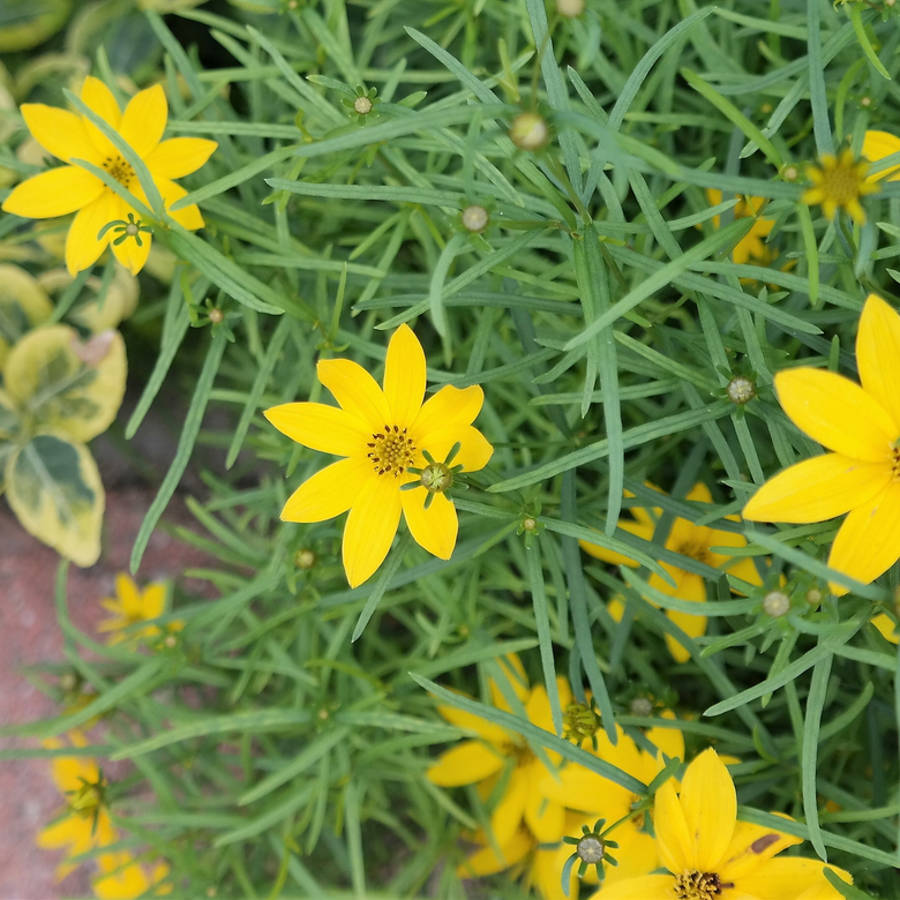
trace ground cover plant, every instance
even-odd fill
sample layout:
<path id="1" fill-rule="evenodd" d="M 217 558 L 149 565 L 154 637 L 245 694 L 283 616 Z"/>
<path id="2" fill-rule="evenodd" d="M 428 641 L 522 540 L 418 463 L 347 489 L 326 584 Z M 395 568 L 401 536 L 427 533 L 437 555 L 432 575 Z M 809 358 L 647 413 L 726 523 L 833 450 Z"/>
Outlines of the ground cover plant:
<path id="1" fill-rule="evenodd" d="M 900 384 L 900 121 L 898 13 L 893 2 L 634 0 L 108 0 L 80 5 L 47 0 L 0 10 L 3 146 L 0 150 L 0 457 L 6 498 L 24 528 L 62 554 L 54 598 L 66 655 L 25 673 L 60 703 L 57 717 L 4 728 L 8 756 L 44 757 L 60 790 L 60 814 L 35 837 L 68 870 L 88 870 L 97 897 L 597 897 L 601 900 L 810 900 L 900 897 L 898 616 Z M 107 428 L 138 462 L 147 414 L 156 408 L 177 423 L 178 435 L 123 572 L 101 602 L 110 615 L 95 635 L 74 626 L 66 599 L 69 571 L 102 555 L 103 479 L 87 443 Z M 151 583 L 140 562 L 186 472 L 202 480 L 186 501 L 196 523 L 173 531 L 209 563 Z M 129 415 L 117 421 L 127 353 Z"/>

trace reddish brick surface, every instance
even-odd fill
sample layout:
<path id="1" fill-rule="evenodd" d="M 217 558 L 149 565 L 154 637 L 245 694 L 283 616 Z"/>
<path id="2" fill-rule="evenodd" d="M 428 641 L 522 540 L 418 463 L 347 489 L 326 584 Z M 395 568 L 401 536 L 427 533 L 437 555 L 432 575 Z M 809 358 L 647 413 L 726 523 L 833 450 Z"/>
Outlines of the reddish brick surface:
<path id="1" fill-rule="evenodd" d="M 0 723 L 23 722 L 59 713 L 54 704 L 24 678 L 20 669 L 33 663 L 62 660 L 62 639 L 54 611 L 53 591 L 58 561 L 57 555 L 24 532 L 4 504 L 0 506 Z M 61 855 L 35 847 L 34 836 L 60 810 L 60 797 L 53 783 L 47 760 L 0 761 L 0 884 L 0 900 L 51 900 L 74 896 L 90 896 L 90 871 L 86 865 L 59 883 L 53 873 Z M 89 632 L 105 614 L 98 601 L 113 592 L 115 574 L 126 570 L 133 540 L 153 496 L 150 492 L 133 489 L 108 493 L 103 554 L 98 564 L 86 571 L 71 566 L 68 581 L 68 603 L 74 623 Z M 139 582 L 178 575 L 185 567 L 204 562 L 203 557 L 158 529 L 149 543 L 138 577 Z M 165 519 L 186 521 L 191 517 L 174 501 Z M 14 746 L 11 741 L 1 741 L 0 747 Z"/>

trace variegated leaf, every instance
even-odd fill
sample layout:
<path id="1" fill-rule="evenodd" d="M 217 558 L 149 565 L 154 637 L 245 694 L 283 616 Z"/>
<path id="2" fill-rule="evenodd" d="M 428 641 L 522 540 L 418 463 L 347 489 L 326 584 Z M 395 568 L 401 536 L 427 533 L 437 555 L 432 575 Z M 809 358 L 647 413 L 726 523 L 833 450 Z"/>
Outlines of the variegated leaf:
<path id="1" fill-rule="evenodd" d="M 80 566 L 90 566 L 96 562 L 100 553 L 100 538 L 105 497 L 96 463 L 85 445 L 58 434 L 40 434 L 16 451 L 6 462 L 6 492 L 11 507 L 26 530 Z"/>
<path id="2" fill-rule="evenodd" d="M 28 272 L 15 265 L 0 264 L 0 367 L 4 364 L 12 346 L 33 328 L 48 320 L 52 316 L 53 307 L 45 290 Z"/>
<path id="3" fill-rule="evenodd" d="M 114 419 L 123 398 L 126 378 L 125 343 L 116 331 L 105 331 L 84 342 L 70 326 L 54 325 L 37 329 L 26 336 L 12 350 L 4 368 L 5 389 L 34 429 L 57 432 L 85 442 L 104 431 Z"/>

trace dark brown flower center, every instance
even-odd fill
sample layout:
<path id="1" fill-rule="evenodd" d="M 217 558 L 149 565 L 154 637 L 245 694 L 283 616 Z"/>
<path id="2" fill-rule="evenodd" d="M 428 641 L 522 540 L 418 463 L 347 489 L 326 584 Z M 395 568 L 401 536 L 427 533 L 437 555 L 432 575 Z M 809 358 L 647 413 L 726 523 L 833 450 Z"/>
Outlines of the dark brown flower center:
<path id="1" fill-rule="evenodd" d="M 896 480 L 900 479 L 900 447 L 894 445 L 892 452 L 892 477 Z"/>
<path id="2" fill-rule="evenodd" d="M 134 170 L 120 155 L 106 157 L 103 162 L 103 168 L 117 181 L 124 187 L 128 188 L 131 181 L 136 178 Z"/>
<path id="3" fill-rule="evenodd" d="M 394 425 L 385 425 L 382 432 L 373 433 L 367 445 L 369 449 L 367 456 L 371 461 L 377 474 L 381 475 L 391 473 L 395 478 L 400 476 L 408 466 L 413 465 L 416 449 L 412 440 L 407 434 L 407 429 Z"/>
<path id="4" fill-rule="evenodd" d="M 696 870 L 692 870 L 675 876 L 674 895 L 678 900 L 711 900 L 722 893 L 722 889 L 732 885 L 723 885 L 717 873 L 702 873 Z"/>
<path id="5" fill-rule="evenodd" d="M 674 551 L 680 555 L 692 558 L 702 563 L 711 564 L 711 557 L 708 548 L 699 542 L 693 541 L 688 541 L 676 547 Z"/>

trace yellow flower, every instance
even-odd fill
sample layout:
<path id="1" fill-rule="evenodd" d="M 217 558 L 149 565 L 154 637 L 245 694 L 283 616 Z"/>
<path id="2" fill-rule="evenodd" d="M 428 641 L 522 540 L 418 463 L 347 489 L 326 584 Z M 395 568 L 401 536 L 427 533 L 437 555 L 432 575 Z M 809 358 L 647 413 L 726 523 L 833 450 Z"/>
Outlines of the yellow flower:
<path id="1" fill-rule="evenodd" d="M 565 834 L 563 805 L 546 799 L 534 788 L 547 775 L 553 776 L 522 736 L 471 713 L 449 706 L 439 706 L 438 711 L 452 724 L 477 734 L 479 738 L 467 740 L 444 752 L 427 772 L 428 779 L 439 786 L 450 787 L 480 783 L 487 789 L 493 788 L 500 776 L 508 770 L 502 793 L 495 805 L 491 817 L 492 836 L 498 848 L 508 844 L 523 824 L 538 841 L 558 841 Z M 524 670 L 517 656 L 511 655 L 503 659 L 511 673 L 509 680 L 531 723 L 547 731 L 553 731 L 549 699 L 543 684 L 529 688 Z M 508 712 L 509 706 L 495 681 L 490 679 L 493 705 Z M 571 697 L 569 684 L 560 677 L 557 684 L 561 706 L 566 707 Z M 553 766 L 559 763 L 558 755 L 548 751 L 547 755 Z"/>
<path id="2" fill-rule="evenodd" d="M 876 130 L 870 130 L 865 133 L 862 149 L 862 156 L 871 162 L 876 162 L 900 151 L 900 138 L 887 132 Z M 868 176 L 868 181 L 875 182 L 882 180 L 900 180 L 900 163 L 879 172 Z"/>
<path id="3" fill-rule="evenodd" d="M 3 211 L 28 218 L 49 218 L 76 212 L 66 238 L 65 257 L 70 275 L 91 267 L 112 239 L 122 235 L 110 229 L 98 237 L 104 226 L 113 221 L 125 222 L 129 215 L 139 222 L 140 218 L 130 206 L 100 180 L 77 163 L 80 159 L 104 170 L 146 206 L 148 202 L 133 169 L 101 131 L 84 116 L 45 104 L 23 104 L 20 111 L 33 137 L 47 152 L 68 164 L 43 172 L 18 185 L 3 203 Z M 168 115 L 166 96 L 160 84 L 135 94 L 122 113 L 110 89 L 99 79 L 87 76 L 79 98 L 123 138 L 147 166 L 170 217 L 191 231 L 205 224 L 197 206 L 192 204 L 173 212 L 169 207 L 187 193 L 171 179 L 186 176 L 202 166 L 217 147 L 216 141 L 181 137 L 161 141 Z M 138 273 L 146 261 L 151 241 L 149 233 L 143 232 L 136 236 L 129 233 L 121 243 L 111 245 L 114 255 L 133 275 Z"/>
<path id="4" fill-rule="evenodd" d="M 98 859 L 99 877 L 93 881 L 94 895 L 102 900 L 132 900 L 145 896 L 150 892 L 154 895 L 164 895 L 172 892 L 172 884 L 165 881 L 169 873 L 169 867 L 167 863 L 160 861 L 149 872 L 128 852 L 101 854 Z"/>
<path id="5" fill-rule="evenodd" d="M 423 403 L 426 381 L 426 364 L 423 349 L 411 329 L 404 324 L 393 333 L 387 351 L 382 391 L 368 372 L 356 363 L 345 359 L 320 360 L 317 367 L 318 379 L 335 397 L 341 408 L 311 402 L 283 404 L 266 410 L 264 415 L 277 429 L 308 448 L 342 457 L 304 482 L 287 501 L 280 515 L 283 521 L 318 523 L 350 510 L 343 533 L 342 556 L 348 583 L 354 588 L 367 580 L 382 563 L 395 536 L 402 511 L 411 535 L 420 546 L 440 559 L 449 559 L 455 547 L 458 525 L 454 504 L 440 491 L 431 493 L 431 503 L 426 507 L 429 491 L 421 485 L 404 491 L 400 488 L 418 479 L 408 468 L 426 469 L 425 450 L 440 463 L 458 442 L 461 448 L 451 462 L 469 473 L 484 468 L 494 449 L 472 424 L 484 401 L 481 387 L 474 385 L 461 390 L 447 385 Z"/>
<path id="6" fill-rule="evenodd" d="M 804 432 L 831 451 L 791 466 L 761 486 L 744 508 L 743 516 L 750 520 L 796 523 L 818 522 L 848 513 L 833 542 L 827 565 L 867 584 L 887 570 L 900 556 L 900 346 L 900 316 L 881 298 L 872 293 L 867 299 L 860 320 L 855 350 L 861 386 L 838 374 L 803 366 L 778 373 L 774 379 L 779 401 L 787 416 Z M 839 595 L 847 593 L 847 589 L 832 582 L 830 590 Z"/>
<path id="7" fill-rule="evenodd" d="M 769 235 L 775 225 L 775 220 L 760 215 L 766 201 L 763 197 L 748 196 L 740 196 L 733 209 L 735 219 L 751 217 L 755 220 L 750 230 L 735 246 L 732 251 L 732 260 L 738 264 L 745 264 L 752 260 L 762 265 L 769 265 L 777 254 L 762 240 Z M 706 192 L 708 201 L 712 207 L 722 202 L 723 194 L 721 190 L 708 188 Z M 714 228 L 720 228 L 720 216 L 716 215 L 712 220 Z"/>
<path id="8" fill-rule="evenodd" d="M 752 559 L 745 557 L 733 557 L 712 551 L 713 547 L 745 547 L 747 542 L 742 536 L 734 532 L 713 529 L 707 526 L 698 526 L 682 518 L 675 518 L 664 545 L 667 550 L 723 570 L 755 586 L 762 583 Z M 666 562 L 660 564 L 675 582 L 674 586 L 655 573 L 650 576 L 648 584 L 662 593 L 683 600 L 701 603 L 706 601 L 706 585 L 702 576 L 692 573 Z M 631 507 L 633 518 L 620 520 L 619 527 L 647 541 L 652 540 L 661 511 L 658 507 L 650 511 L 641 507 Z M 667 609 L 666 616 L 692 638 L 705 634 L 707 621 L 705 617 Z M 582 548 L 591 555 L 604 561 L 618 565 L 638 566 L 634 560 L 585 541 L 580 541 Z M 689 652 L 677 641 L 666 633 L 666 644 L 676 661 L 683 662 L 689 658 Z M 712 497 L 706 485 L 698 483 L 687 496 L 688 501 L 711 503 Z M 617 621 L 621 620 L 624 607 L 620 599 L 610 602 L 609 612 Z M 738 521 L 737 516 L 728 516 L 729 520 Z"/>
<path id="9" fill-rule="evenodd" d="M 142 592 L 131 577 L 121 572 L 116 578 L 116 596 L 104 598 L 101 604 L 113 615 L 99 623 L 98 630 L 112 632 L 108 640 L 109 644 L 153 638 L 163 633 L 158 626 L 151 624 L 138 629 L 131 627 L 143 622 L 151 622 L 165 613 L 166 599 L 166 588 L 164 584 L 156 583 L 148 585 Z M 169 631 L 177 631 L 183 629 L 183 622 L 173 621 L 166 626 Z"/>
<path id="10" fill-rule="evenodd" d="M 869 165 L 865 159 L 856 159 L 848 147 L 836 157 L 831 154 L 826 154 L 821 157 L 818 165 L 807 166 L 806 173 L 813 186 L 806 190 L 801 197 L 802 202 L 808 205 L 820 204 L 826 217 L 833 220 L 838 208 L 844 208 L 855 222 L 862 224 L 866 222 L 866 215 L 859 201 L 861 197 L 879 191 L 879 186 L 866 177 Z"/>
<path id="11" fill-rule="evenodd" d="M 656 793 L 653 817 L 659 858 L 668 874 L 650 874 L 622 880 L 606 886 L 595 896 L 597 900 L 782 900 L 838 900 L 841 895 L 824 878 L 826 864 L 818 860 L 796 857 L 773 858 L 781 851 L 800 842 L 798 838 L 760 826 L 738 821 L 735 787 L 727 769 L 714 750 L 708 748 L 687 767 L 678 793 L 672 778 L 663 784 Z M 833 866 L 827 866 L 849 884 L 853 882 L 849 874 Z"/>
<path id="12" fill-rule="evenodd" d="M 66 857 L 57 870 L 57 876 L 61 879 L 76 867 L 69 860 L 98 847 L 108 846 L 117 840 L 117 835 L 109 817 L 104 796 L 106 783 L 95 761 L 83 756 L 56 756 L 52 762 L 52 774 L 57 787 L 66 798 L 67 808 L 62 816 L 39 832 L 36 838 L 37 845 L 46 848 L 66 847 Z M 71 745 L 82 748 L 88 744 L 86 738 L 76 731 L 70 734 Z M 43 744 L 50 749 L 59 749 L 66 745 L 56 739 L 49 739 Z"/>

